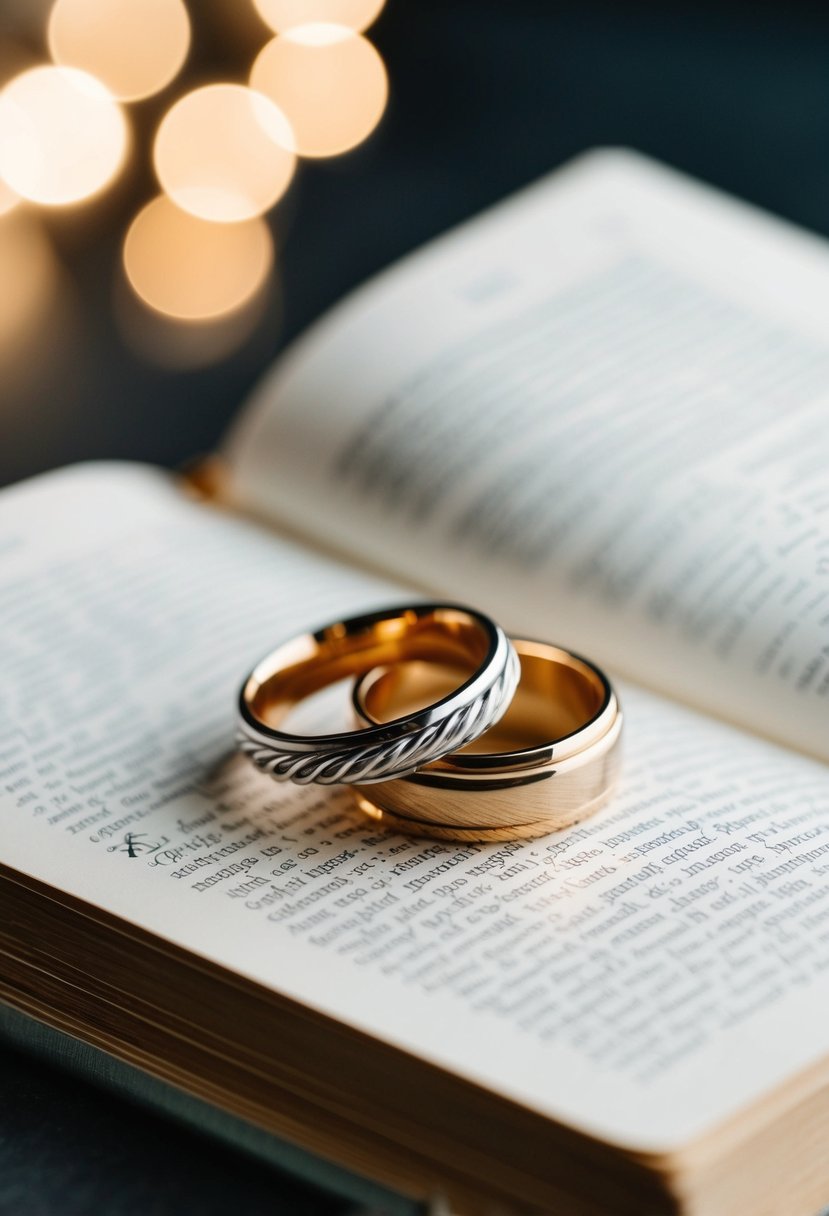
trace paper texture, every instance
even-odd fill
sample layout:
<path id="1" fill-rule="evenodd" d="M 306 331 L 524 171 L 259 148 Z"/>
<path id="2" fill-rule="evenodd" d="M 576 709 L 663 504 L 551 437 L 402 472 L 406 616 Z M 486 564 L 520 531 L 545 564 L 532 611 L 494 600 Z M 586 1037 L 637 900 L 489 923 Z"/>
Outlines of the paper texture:
<path id="1" fill-rule="evenodd" d="M 598 152 L 547 179 L 384 274 L 316 327 L 267 379 L 228 444 L 236 499 L 352 555 L 488 609 L 514 631 L 571 645 L 672 697 L 827 760 L 829 746 L 829 260 L 823 244 L 631 154 Z"/>
<path id="2" fill-rule="evenodd" d="M 5 493 L 0 501 L 0 656 L 4 673 L 0 710 L 0 856 L 3 862 L 306 1003 L 551 1115 L 627 1146 L 657 1150 L 679 1145 L 826 1053 L 829 960 L 829 820 L 826 768 L 625 684 L 627 758 L 621 790 L 609 807 L 584 825 L 532 843 L 460 847 L 387 835 L 355 816 L 348 793 L 277 786 L 231 752 L 236 689 L 250 665 L 287 634 L 408 595 L 182 497 L 163 476 L 128 466 L 72 469 Z"/>

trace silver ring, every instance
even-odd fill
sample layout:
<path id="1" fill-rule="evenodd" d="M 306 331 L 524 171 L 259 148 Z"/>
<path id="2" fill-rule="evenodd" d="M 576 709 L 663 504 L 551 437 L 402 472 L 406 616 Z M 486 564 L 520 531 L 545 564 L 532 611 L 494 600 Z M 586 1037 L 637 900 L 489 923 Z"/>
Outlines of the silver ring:
<path id="1" fill-rule="evenodd" d="M 239 695 L 237 745 L 254 763 L 276 780 L 307 784 L 368 784 L 405 776 L 475 740 L 500 718 L 509 705 L 520 677 L 520 662 L 505 631 L 483 614 L 459 605 L 417 604 L 365 614 L 292 638 L 267 655 L 246 678 Z M 461 665 L 474 670 L 467 680 L 443 699 L 387 723 L 347 732 L 315 736 L 293 734 L 278 728 L 290 709 L 305 697 L 345 677 L 360 675 L 379 665 L 409 660 L 422 660 Z"/>

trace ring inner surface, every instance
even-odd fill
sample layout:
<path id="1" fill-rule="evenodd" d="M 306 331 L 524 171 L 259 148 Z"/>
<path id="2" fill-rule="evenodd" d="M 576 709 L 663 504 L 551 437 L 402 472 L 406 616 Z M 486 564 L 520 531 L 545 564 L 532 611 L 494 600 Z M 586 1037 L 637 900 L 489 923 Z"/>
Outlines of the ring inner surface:
<path id="1" fill-rule="evenodd" d="M 429 670 L 434 665 L 453 674 L 451 682 L 443 682 L 441 694 L 426 699 L 419 708 L 425 708 L 447 696 L 472 677 L 487 659 L 493 644 L 492 638 L 480 620 L 456 608 L 439 608 L 424 614 L 414 610 L 376 621 L 362 629 L 351 631 L 341 624 L 295 638 L 270 655 L 252 673 L 245 690 L 247 704 L 258 719 L 269 727 L 277 728 L 297 703 L 339 680 L 360 675 L 378 666 L 419 661 Z M 403 711 L 383 720 L 388 721 L 405 715 Z"/>
<path id="2" fill-rule="evenodd" d="M 606 689 L 596 674 L 576 659 L 557 658 L 514 642 L 521 662 L 521 680 L 512 702 L 503 717 L 483 735 L 455 753 L 497 755 L 551 744 L 579 731 L 599 713 L 605 701 Z M 376 722 L 386 722 L 429 705 L 455 687 L 464 674 L 457 666 L 424 662 L 402 662 L 392 668 L 383 668 L 363 679 L 360 690 L 362 704 L 368 716 Z M 550 648 L 553 656 L 562 653 Z"/>

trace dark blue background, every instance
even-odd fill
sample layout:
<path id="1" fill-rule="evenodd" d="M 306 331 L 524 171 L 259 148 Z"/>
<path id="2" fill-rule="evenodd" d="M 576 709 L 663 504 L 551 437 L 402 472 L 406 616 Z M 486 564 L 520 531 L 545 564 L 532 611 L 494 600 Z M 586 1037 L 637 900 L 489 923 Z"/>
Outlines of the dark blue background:
<path id="1" fill-rule="evenodd" d="M 137 160 L 108 198 L 87 211 L 53 220 L 50 226 L 68 271 L 76 282 L 81 341 L 69 368 L 34 391 L 0 385 L 0 484 L 77 459 L 116 455 L 174 465 L 214 446 L 241 399 L 283 345 L 346 291 L 396 257 L 584 149 L 601 144 L 628 144 L 820 232 L 829 232 L 829 9 L 804 4 L 676 3 L 576 0 L 569 3 L 479 0 L 393 0 L 371 33 L 388 65 L 393 95 L 383 125 L 366 147 L 338 161 L 306 165 L 275 223 L 288 236 L 280 257 L 283 299 L 273 296 L 256 334 L 232 359 L 205 371 L 175 374 L 150 365 L 129 352 L 113 320 L 112 299 L 122 233 L 137 205 L 154 192 L 149 170 Z M 0 1213 L 33 1214 L 226 1212 L 335 1212 L 343 1207 L 258 1167 L 240 1166 L 238 1157 L 11 1052 L 0 1057 Z M 190 80 L 240 76 L 265 34 L 240 1 L 193 0 L 197 31 Z M 134 110 L 139 139 L 145 147 L 167 97 Z M 148 1186 L 147 1161 L 154 1161 L 165 1186 Z M 238 30 L 228 38 L 227 12 L 238 14 Z"/>
<path id="2" fill-rule="evenodd" d="M 593 145 L 630 145 L 818 231 L 829 231 L 829 12 L 825 6 L 611 0 L 509 0 L 391 0 L 371 33 L 388 64 L 392 97 L 382 127 L 362 149 L 330 162 L 304 162 L 295 186 L 273 220 L 280 247 L 281 299 L 274 292 L 255 335 L 231 358 L 206 370 L 172 373 L 141 359 L 126 346 L 112 310 L 123 234 L 136 208 L 156 190 L 147 163 L 151 133 L 174 91 L 131 109 L 140 153 L 105 200 L 51 220 L 50 227 L 77 288 L 76 329 L 71 359 L 30 388 L 0 386 L 0 484 L 53 466 L 90 457 L 126 457 L 172 465 L 213 448 L 249 388 L 286 342 L 350 288 L 421 242 Z M 246 0 L 201 0 L 193 6 L 195 42 L 186 81 L 241 77 L 266 34 Z"/>

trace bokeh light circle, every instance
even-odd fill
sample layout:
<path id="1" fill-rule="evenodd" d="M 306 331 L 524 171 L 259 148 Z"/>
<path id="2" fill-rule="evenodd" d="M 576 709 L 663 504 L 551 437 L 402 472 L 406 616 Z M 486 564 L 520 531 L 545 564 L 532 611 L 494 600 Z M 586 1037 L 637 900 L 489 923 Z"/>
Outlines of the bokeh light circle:
<path id="1" fill-rule="evenodd" d="M 360 32 L 373 23 L 384 6 L 385 0 L 254 0 L 255 7 L 266 24 L 277 33 L 283 33 L 293 28 L 312 23 L 331 23 Z"/>
<path id="2" fill-rule="evenodd" d="M 250 81 L 253 88 L 270 97 L 287 117 L 294 131 L 297 153 L 307 157 L 323 157 L 337 155 L 357 145 L 367 137 L 381 118 L 387 100 L 388 84 L 384 64 L 379 54 L 367 39 L 342 26 L 321 23 L 303 26 L 272 39 L 261 51 L 253 66 Z"/>
<path id="3" fill-rule="evenodd" d="M 273 262 L 273 243 L 267 224 L 260 218 L 236 224 L 217 224 L 196 217 L 180 209 L 162 194 L 146 205 L 134 219 L 127 233 L 123 248 L 124 267 L 131 286 L 143 302 L 163 315 L 189 321 L 209 320 L 231 313 L 250 300 L 266 280 Z"/>
<path id="4" fill-rule="evenodd" d="M 133 100 L 155 94 L 171 81 L 182 66 L 190 45 L 190 21 L 183 0 L 56 0 L 49 17 L 48 36 L 50 52 L 57 63 L 82 69 L 97 77 L 114 96 L 124 100 Z"/>
<path id="5" fill-rule="evenodd" d="M 0 178 L 0 216 L 2 216 L 16 207 L 20 200 L 18 195 L 14 192 L 2 178 Z"/>
<path id="6" fill-rule="evenodd" d="M 41 205 L 58 206 L 72 204 L 96 194 L 116 175 L 123 161 L 128 141 L 127 125 L 122 110 L 102 84 L 88 73 L 72 68 L 41 66 L 25 71 L 9 82 L 0 94 L 0 174 L 16 194 Z"/>
<path id="7" fill-rule="evenodd" d="M 285 115 L 270 99 L 242 85 L 215 84 L 193 90 L 173 105 L 162 120 L 155 140 L 154 157 L 156 172 L 163 189 L 179 207 L 200 218 L 221 223 L 236 223 L 260 215 L 276 202 L 288 187 L 295 169 L 294 135 Z"/>

